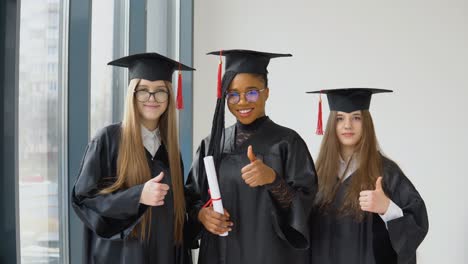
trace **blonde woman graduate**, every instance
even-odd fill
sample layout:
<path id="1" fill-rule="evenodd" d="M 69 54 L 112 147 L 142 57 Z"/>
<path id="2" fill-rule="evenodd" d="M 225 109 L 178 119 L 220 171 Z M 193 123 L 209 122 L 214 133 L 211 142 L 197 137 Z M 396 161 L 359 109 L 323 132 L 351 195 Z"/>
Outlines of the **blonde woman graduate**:
<path id="1" fill-rule="evenodd" d="M 183 243 L 183 230 L 186 217 L 183 187 L 183 167 L 181 162 L 176 121 L 176 97 L 172 85 L 172 74 L 176 70 L 192 70 L 194 69 L 156 53 L 145 53 L 132 55 L 118 59 L 108 64 L 128 68 L 130 81 L 126 95 L 123 121 L 103 128 L 89 143 L 85 152 L 80 171 L 72 193 L 72 204 L 76 213 L 85 225 L 84 236 L 84 263 L 151 263 L 172 264 L 189 263 L 190 259 Z M 180 106 L 181 100 L 179 96 L 177 102 Z"/>

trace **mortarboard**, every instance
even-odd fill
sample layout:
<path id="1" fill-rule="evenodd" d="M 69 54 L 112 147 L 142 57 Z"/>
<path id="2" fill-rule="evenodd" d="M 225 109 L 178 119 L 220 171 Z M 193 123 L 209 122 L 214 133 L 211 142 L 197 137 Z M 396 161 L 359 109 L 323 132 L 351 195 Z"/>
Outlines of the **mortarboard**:
<path id="1" fill-rule="evenodd" d="M 374 88 L 341 88 L 339 89 L 330 89 L 307 92 L 305 93 L 313 93 L 326 94 L 327 96 L 330 111 L 340 111 L 350 113 L 354 111 L 363 110 L 369 110 L 372 94 L 394 92 L 390 90 Z M 320 97 L 319 103 L 319 107 L 317 129 L 316 134 L 323 135 L 321 100 Z"/>
<path id="2" fill-rule="evenodd" d="M 172 76 L 175 70 L 179 70 L 177 96 L 177 109 L 183 109 L 182 90 L 182 76 L 181 71 L 193 71 L 194 69 L 181 63 L 159 54 L 154 52 L 150 53 L 142 53 L 130 55 L 112 61 L 107 64 L 110 65 L 129 68 L 129 80 L 136 79 L 145 79 L 151 81 L 162 80 L 172 82 Z"/>
<path id="3" fill-rule="evenodd" d="M 220 98 L 222 93 L 226 92 L 222 90 L 221 80 L 222 72 L 222 56 L 226 57 L 225 58 L 225 72 L 245 73 L 260 74 L 268 74 L 267 66 L 272 58 L 285 57 L 291 57 L 291 54 L 285 54 L 262 52 L 259 51 L 236 49 L 231 50 L 214 51 L 206 54 L 208 55 L 220 55 L 220 61 L 218 69 L 218 98 Z"/>

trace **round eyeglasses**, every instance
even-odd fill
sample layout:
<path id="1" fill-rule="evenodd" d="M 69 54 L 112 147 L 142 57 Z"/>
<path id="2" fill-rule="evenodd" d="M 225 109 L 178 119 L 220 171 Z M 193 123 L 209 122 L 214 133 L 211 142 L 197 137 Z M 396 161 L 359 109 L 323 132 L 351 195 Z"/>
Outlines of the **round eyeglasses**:
<path id="1" fill-rule="evenodd" d="M 168 91 L 162 90 L 158 90 L 154 92 L 149 92 L 148 90 L 144 89 L 142 90 L 138 90 L 134 92 L 136 99 L 140 102 L 144 103 L 149 101 L 151 96 L 153 96 L 154 100 L 159 103 L 163 103 L 167 101 L 169 96 L 169 95 Z"/>
<path id="2" fill-rule="evenodd" d="M 238 104 L 240 101 L 242 93 L 243 94 L 246 101 L 250 103 L 254 103 L 258 101 L 260 93 L 261 92 L 265 90 L 265 88 L 257 90 L 257 89 L 246 91 L 248 92 L 231 92 L 227 93 L 226 97 L 229 104 Z"/>

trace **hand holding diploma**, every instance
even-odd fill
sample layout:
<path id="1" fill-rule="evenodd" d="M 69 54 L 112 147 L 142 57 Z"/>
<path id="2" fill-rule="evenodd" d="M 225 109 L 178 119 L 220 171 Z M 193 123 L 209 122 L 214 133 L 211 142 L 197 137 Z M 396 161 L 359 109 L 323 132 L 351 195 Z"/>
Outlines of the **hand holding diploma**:
<path id="1" fill-rule="evenodd" d="M 205 169 L 206 171 L 211 198 L 208 204 L 212 202 L 212 206 L 207 207 L 203 207 L 199 212 L 198 217 L 199 220 L 205 227 L 209 232 L 222 236 L 227 236 L 227 232 L 232 230 L 230 227 L 234 225 L 229 219 L 230 215 L 223 207 L 217 179 L 216 172 L 212 156 L 204 157 Z"/>

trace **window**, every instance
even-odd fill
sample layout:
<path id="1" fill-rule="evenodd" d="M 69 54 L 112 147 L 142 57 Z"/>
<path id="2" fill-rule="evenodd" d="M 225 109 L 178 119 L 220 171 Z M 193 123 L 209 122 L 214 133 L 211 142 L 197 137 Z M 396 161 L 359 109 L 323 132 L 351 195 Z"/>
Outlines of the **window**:
<path id="1" fill-rule="evenodd" d="M 66 87 L 58 87 L 59 75 L 58 71 L 60 60 L 58 48 L 59 44 L 60 0 L 23 0 L 21 4 L 20 20 L 19 107 L 18 134 L 19 195 L 21 263 L 60 263 L 60 223 L 59 194 L 59 149 L 62 136 L 59 127 L 59 120 L 61 114 L 59 110 L 59 90 Z"/>
<path id="2" fill-rule="evenodd" d="M 125 38 L 126 34 L 125 25 L 125 16 L 122 11 L 125 8 L 124 1 L 104 0 L 99 1 L 92 1 L 91 36 L 91 79 L 90 90 L 90 136 L 93 137 L 99 129 L 112 123 L 115 119 L 120 120 L 120 113 L 123 106 L 123 99 L 124 93 L 123 86 L 125 70 L 107 65 L 108 62 L 122 56 L 127 53 L 125 50 Z"/>

